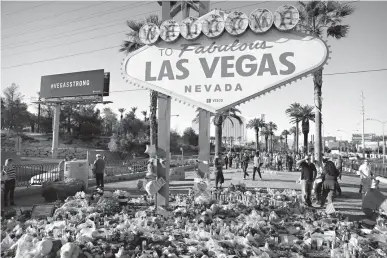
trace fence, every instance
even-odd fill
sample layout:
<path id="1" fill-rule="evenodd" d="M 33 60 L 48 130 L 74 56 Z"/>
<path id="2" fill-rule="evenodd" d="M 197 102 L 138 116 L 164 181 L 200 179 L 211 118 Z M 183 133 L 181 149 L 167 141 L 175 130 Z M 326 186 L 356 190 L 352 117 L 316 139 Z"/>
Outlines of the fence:
<path id="1" fill-rule="evenodd" d="M 350 161 L 344 161 L 343 163 L 343 169 L 351 173 L 356 173 L 363 162 L 364 161 L 352 160 L 348 160 Z M 370 163 L 372 173 L 375 175 L 385 177 L 387 177 L 387 166 L 379 163 Z"/>
<path id="2" fill-rule="evenodd" d="M 15 166 L 17 179 L 17 187 L 28 187 L 32 185 L 40 185 L 44 182 L 57 181 L 59 180 L 59 168 L 58 163 L 46 163 L 44 164 L 18 165 Z M 146 171 L 148 159 L 137 159 L 133 160 L 129 160 L 125 161 L 121 160 L 110 160 L 106 161 L 106 166 L 105 171 L 107 177 L 137 173 Z M 184 159 L 184 164 L 181 163 L 181 158 L 180 160 L 174 159 L 171 160 L 170 165 L 171 168 L 196 164 L 196 159 L 192 159 L 192 157 Z M 89 176 L 90 179 L 90 173 Z"/>

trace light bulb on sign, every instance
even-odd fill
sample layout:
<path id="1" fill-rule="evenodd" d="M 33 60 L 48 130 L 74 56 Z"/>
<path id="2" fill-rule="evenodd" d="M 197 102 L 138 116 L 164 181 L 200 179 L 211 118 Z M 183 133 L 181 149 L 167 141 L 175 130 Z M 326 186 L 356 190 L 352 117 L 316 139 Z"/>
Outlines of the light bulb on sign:
<path id="1" fill-rule="evenodd" d="M 300 19 L 299 12 L 294 6 L 288 5 L 285 5 L 281 6 L 275 11 L 274 16 L 274 24 L 278 30 L 283 31 L 287 31 L 291 30 L 296 27 Z"/>
<path id="2" fill-rule="evenodd" d="M 274 22 L 274 17 L 272 13 L 269 10 L 260 8 L 255 10 L 250 14 L 249 19 L 249 26 L 252 31 L 256 33 L 264 33 L 268 31 L 272 26 Z"/>
<path id="3" fill-rule="evenodd" d="M 223 19 L 220 15 L 212 14 L 205 18 L 204 22 L 203 20 L 202 30 L 205 35 L 210 38 L 215 38 L 221 35 L 223 32 L 225 28 L 225 23 Z"/>
<path id="4" fill-rule="evenodd" d="M 202 25 L 198 20 L 197 18 L 192 17 L 188 17 L 181 22 L 180 29 L 180 33 L 182 36 L 184 38 L 188 40 L 193 40 L 197 39 L 200 35 L 202 31 Z"/>
<path id="5" fill-rule="evenodd" d="M 167 20 L 163 22 L 160 27 L 160 36 L 164 41 L 169 43 L 173 42 L 179 37 L 180 33 L 180 27 L 178 23 L 174 20 Z"/>
<path id="6" fill-rule="evenodd" d="M 247 15 L 245 13 L 236 11 L 231 13 L 227 16 L 225 23 L 225 28 L 228 33 L 235 36 L 243 34 L 246 30 L 248 28 L 249 22 Z"/>
<path id="7" fill-rule="evenodd" d="M 139 34 L 140 41 L 144 44 L 149 45 L 156 43 L 160 36 L 160 31 L 159 27 L 155 24 L 151 23 L 146 23 L 148 24 L 144 24 L 140 29 Z"/>

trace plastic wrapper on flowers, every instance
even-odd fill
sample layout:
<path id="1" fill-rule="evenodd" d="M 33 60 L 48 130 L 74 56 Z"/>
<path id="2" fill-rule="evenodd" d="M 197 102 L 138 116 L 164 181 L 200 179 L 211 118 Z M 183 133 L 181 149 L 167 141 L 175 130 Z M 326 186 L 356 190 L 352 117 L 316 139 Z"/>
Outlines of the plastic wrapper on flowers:
<path id="1" fill-rule="evenodd" d="M 280 191 L 272 189 L 247 189 L 240 186 L 211 194 L 208 188 L 202 185 L 191 191 L 191 195 L 181 195 L 171 196 L 171 206 L 160 211 L 143 198 L 133 198 L 124 191 L 102 195 L 97 204 L 91 201 L 91 196 L 81 193 L 68 199 L 57 208 L 52 218 L 35 220 L 31 219 L 24 222 L 12 219 L 2 221 L 2 257 L 75 257 L 79 258 L 128 257 L 217 257 L 345 257 L 385 257 L 386 249 L 385 219 L 382 214 L 376 224 L 367 231 L 359 223 L 347 221 L 338 214 L 328 215 L 322 210 L 303 209 L 298 202 L 299 192 L 291 190 Z M 128 197 L 128 206 L 121 206 L 118 202 L 119 197 Z M 196 198 L 204 198 L 196 203 Z"/>

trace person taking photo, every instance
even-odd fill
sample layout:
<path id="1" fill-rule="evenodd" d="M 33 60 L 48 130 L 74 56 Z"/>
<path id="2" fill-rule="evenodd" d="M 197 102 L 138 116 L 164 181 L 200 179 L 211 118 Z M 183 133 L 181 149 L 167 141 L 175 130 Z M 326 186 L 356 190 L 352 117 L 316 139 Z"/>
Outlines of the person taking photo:
<path id="1" fill-rule="evenodd" d="M 307 206 L 312 207 L 311 194 L 313 187 L 313 183 L 315 179 L 317 174 L 317 170 L 315 166 L 311 161 L 311 157 L 310 155 L 306 155 L 304 159 L 297 161 L 297 167 L 298 165 L 301 169 L 301 175 L 299 180 L 301 184 L 301 188 L 304 201 Z"/>

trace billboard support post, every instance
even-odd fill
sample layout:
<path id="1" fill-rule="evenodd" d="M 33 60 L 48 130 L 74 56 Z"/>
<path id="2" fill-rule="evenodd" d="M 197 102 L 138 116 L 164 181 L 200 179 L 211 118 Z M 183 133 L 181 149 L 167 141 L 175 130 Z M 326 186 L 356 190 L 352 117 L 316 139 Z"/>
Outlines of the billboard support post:
<path id="1" fill-rule="evenodd" d="M 163 206 L 168 207 L 169 203 L 169 178 L 170 156 L 170 129 L 171 107 L 171 97 L 158 93 L 158 146 L 157 154 L 159 159 L 163 160 L 162 164 L 158 164 L 157 169 L 157 177 L 165 180 L 166 184 L 161 188 L 157 194 L 156 201 L 156 206 Z"/>
<path id="2" fill-rule="evenodd" d="M 60 114 L 60 104 L 56 104 L 55 106 L 54 104 L 54 113 L 53 126 L 53 130 L 52 149 L 52 158 L 55 159 L 58 157 L 59 136 L 59 132 Z"/>
<path id="3" fill-rule="evenodd" d="M 204 175 L 202 176 L 207 179 L 209 178 L 209 170 L 210 148 L 210 119 L 211 113 L 205 110 L 201 109 L 199 111 L 199 156 L 198 158 L 200 162 L 199 161 L 198 170 L 200 175 Z"/>

